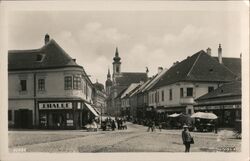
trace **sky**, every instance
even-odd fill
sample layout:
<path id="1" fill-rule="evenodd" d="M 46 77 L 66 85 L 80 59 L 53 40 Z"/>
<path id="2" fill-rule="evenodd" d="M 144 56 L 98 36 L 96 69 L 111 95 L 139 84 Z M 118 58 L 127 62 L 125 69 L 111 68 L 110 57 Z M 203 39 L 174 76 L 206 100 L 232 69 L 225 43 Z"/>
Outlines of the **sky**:
<path id="1" fill-rule="evenodd" d="M 184 10 L 148 11 L 60 11 L 53 10 L 51 11 L 14 11 L 9 14 L 8 23 L 8 46 L 9 50 L 18 49 L 33 49 L 42 47 L 44 44 L 44 37 L 47 32 L 72 58 L 76 58 L 78 64 L 83 66 L 93 83 L 98 82 L 105 84 L 108 68 L 112 71 L 112 64 L 115 53 L 115 48 L 118 47 L 119 54 L 121 58 L 121 72 L 145 72 L 147 66 L 149 70 L 149 76 L 157 74 L 157 67 L 170 68 L 173 63 L 177 61 L 181 61 L 201 50 L 205 51 L 209 46 L 212 50 L 212 55 L 217 57 L 218 45 L 222 44 L 223 57 L 240 57 L 240 53 L 246 54 L 249 50 L 242 44 L 243 38 L 242 29 L 244 22 L 242 22 L 242 13 L 239 11 L 211 11 L 207 10 L 201 11 Z"/>

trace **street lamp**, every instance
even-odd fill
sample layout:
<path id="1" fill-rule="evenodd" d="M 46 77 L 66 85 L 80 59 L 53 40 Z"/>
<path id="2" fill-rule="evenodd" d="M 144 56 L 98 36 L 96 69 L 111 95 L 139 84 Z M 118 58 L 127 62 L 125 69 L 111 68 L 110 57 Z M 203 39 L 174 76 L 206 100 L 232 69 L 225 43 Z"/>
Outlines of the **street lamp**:
<path id="1" fill-rule="evenodd" d="M 103 107 L 101 103 L 101 118 L 100 125 L 102 122 L 102 107 Z"/>

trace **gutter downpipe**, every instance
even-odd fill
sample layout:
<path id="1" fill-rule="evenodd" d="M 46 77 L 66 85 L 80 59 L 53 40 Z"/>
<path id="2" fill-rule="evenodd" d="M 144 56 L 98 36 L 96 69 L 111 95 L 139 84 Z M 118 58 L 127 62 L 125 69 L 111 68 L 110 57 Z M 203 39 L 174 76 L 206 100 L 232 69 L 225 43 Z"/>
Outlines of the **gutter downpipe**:
<path id="1" fill-rule="evenodd" d="M 35 123 L 34 127 L 37 127 L 38 126 L 37 115 L 37 110 L 36 95 L 36 71 L 34 74 L 34 125 Z"/>

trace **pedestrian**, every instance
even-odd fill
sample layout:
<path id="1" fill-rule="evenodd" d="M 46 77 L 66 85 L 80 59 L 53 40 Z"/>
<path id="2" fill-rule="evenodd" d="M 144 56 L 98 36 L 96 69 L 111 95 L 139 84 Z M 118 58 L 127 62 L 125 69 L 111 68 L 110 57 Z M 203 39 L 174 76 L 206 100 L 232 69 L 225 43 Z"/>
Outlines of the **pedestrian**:
<path id="1" fill-rule="evenodd" d="M 156 126 L 155 125 L 155 121 L 152 121 L 152 133 L 154 131 Z"/>
<path id="2" fill-rule="evenodd" d="M 149 120 L 148 125 L 148 131 L 147 129 L 148 133 L 151 129 L 152 133 L 154 129 L 153 130 L 154 126 L 153 124 L 155 123 L 151 120 Z"/>
<path id="3" fill-rule="evenodd" d="M 115 119 L 114 121 L 113 119 L 111 125 L 112 131 L 114 131 L 116 127 L 115 123 Z"/>
<path id="4" fill-rule="evenodd" d="M 191 144 L 195 143 L 193 141 L 193 139 L 188 129 L 188 126 L 186 125 L 183 126 L 182 137 L 183 143 L 185 146 L 185 152 L 190 152 L 190 144 Z"/>
<path id="5" fill-rule="evenodd" d="M 214 120 L 214 131 L 216 135 L 218 131 L 218 120 L 216 120 L 218 119 Z"/>
<path id="6" fill-rule="evenodd" d="M 159 131 L 161 132 L 162 127 L 162 123 L 160 121 L 158 127 L 159 125 Z"/>

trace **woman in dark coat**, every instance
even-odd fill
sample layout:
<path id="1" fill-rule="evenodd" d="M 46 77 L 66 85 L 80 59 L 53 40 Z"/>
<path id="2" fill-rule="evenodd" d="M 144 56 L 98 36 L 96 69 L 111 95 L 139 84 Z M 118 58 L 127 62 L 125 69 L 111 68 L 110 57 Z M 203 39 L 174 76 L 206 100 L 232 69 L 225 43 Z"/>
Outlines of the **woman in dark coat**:
<path id="1" fill-rule="evenodd" d="M 112 120 L 111 127 L 113 131 L 115 130 L 116 126 L 115 122 L 116 121 Z"/>

